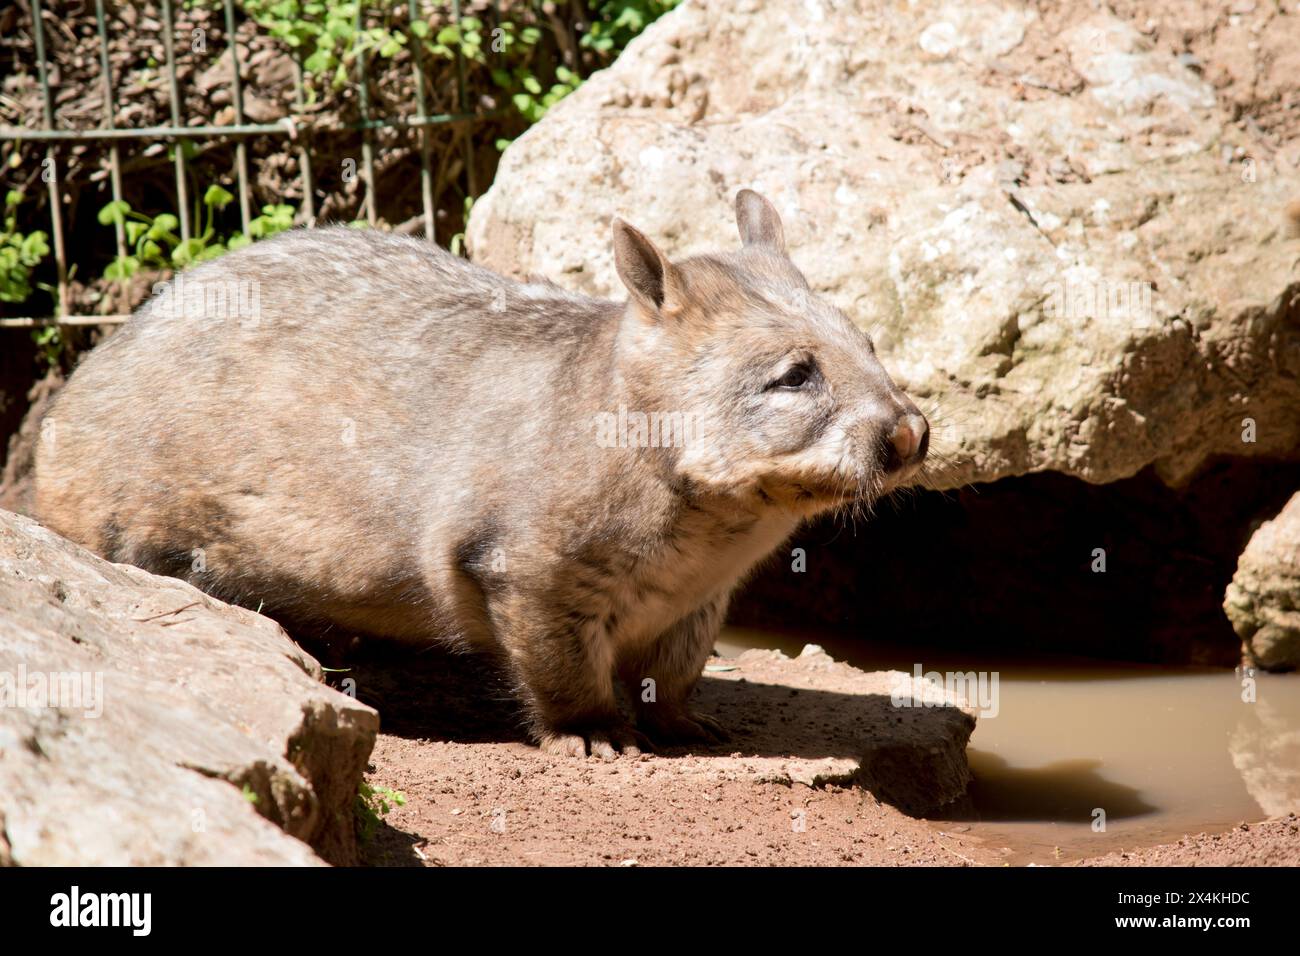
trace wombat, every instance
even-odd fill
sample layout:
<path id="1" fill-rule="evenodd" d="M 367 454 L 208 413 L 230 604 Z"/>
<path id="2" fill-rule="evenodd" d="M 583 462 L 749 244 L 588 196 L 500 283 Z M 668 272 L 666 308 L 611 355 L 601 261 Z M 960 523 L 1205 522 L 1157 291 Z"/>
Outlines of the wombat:
<path id="1" fill-rule="evenodd" d="M 502 277 L 413 238 L 339 227 L 291 231 L 183 272 L 80 365 L 52 408 L 36 466 L 36 512 L 50 527 L 108 558 L 187 580 L 211 594 L 298 625 L 500 652 L 536 741 L 550 753 L 612 757 L 654 745 L 723 736 L 725 730 L 687 706 L 737 584 L 805 519 L 830 510 L 861 507 L 914 476 L 927 454 L 929 424 L 878 363 L 871 341 L 840 310 L 816 297 L 786 252 L 781 220 L 767 199 L 743 189 L 736 200 L 741 249 L 672 262 L 641 232 L 619 219 L 613 222 L 613 253 L 630 300 L 619 304 Z M 619 708 L 617 685 L 624 686 L 635 724 Z"/>

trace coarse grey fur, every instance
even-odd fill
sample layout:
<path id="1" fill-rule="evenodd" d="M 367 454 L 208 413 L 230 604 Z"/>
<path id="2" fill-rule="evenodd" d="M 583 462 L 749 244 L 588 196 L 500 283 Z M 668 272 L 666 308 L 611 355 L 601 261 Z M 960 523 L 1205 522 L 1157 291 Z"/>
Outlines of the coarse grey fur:
<path id="1" fill-rule="evenodd" d="M 809 516 L 871 500 L 913 475 L 926 454 L 927 425 L 876 360 L 869 339 L 836 309 L 817 298 L 786 255 L 780 218 L 767 200 L 746 189 L 737 196 L 740 250 L 670 263 L 645 235 L 615 220 L 614 258 L 632 297 L 625 305 L 567 293 L 548 283 L 518 283 L 456 258 L 422 240 L 347 228 L 295 230 L 188 270 L 82 362 L 49 413 L 37 462 L 36 512 L 52 528 L 112 559 L 184 578 L 213 594 L 303 625 L 498 652 L 511 671 L 537 740 L 551 752 L 611 756 L 646 744 L 721 732 L 686 706 L 738 582 Z M 661 438 L 638 414 L 690 419 L 696 431 Z M 620 713 L 615 687 L 623 683 L 637 726 Z"/>

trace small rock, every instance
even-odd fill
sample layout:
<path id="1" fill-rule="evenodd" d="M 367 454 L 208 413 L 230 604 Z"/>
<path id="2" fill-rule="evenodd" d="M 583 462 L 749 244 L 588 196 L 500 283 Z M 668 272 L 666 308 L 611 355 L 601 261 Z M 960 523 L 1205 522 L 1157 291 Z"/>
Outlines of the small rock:
<path id="1" fill-rule="evenodd" d="M 1225 593 L 1224 608 L 1252 664 L 1266 670 L 1290 670 L 1300 666 L 1300 493 L 1296 493 L 1273 520 L 1265 522 L 1253 535 L 1239 560 L 1237 570 Z"/>

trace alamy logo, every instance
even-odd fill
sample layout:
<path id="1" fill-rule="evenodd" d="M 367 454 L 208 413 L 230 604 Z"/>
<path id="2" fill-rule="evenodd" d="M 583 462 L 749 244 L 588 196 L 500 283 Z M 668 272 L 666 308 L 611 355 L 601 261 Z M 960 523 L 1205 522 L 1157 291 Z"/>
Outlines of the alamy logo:
<path id="1" fill-rule="evenodd" d="M 999 712 L 999 672 L 949 672 L 942 674 L 935 672 L 922 673 L 921 664 L 915 664 L 911 678 L 898 680 L 891 690 L 891 702 L 893 706 L 903 708 L 948 706 L 954 697 L 962 699 L 969 705 L 977 709 L 981 718 L 995 718 Z"/>
<path id="2" fill-rule="evenodd" d="M 689 412 L 646 412 L 629 411 L 625 405 L 620 404 L 618 411 L 596 413 L 594 421 L 597 444 L 603 448 L 683 448 L 699 439 L 700 431 L 698 416 Z"/>
<path id="3" fill-rule="evenodd" d="M 0 708 L 33 709 L 52 708 L 83 711 L 86 718 L 99 718 L 103 712 L 103 672 L 56 672 L 28 671 L 25 664 L 20 664 L 16 672 L 0 671 Z"/>
<path id="4" fill-rule="evenodd" d="M 215 279 L 192 279 L 181 273 L 169 283 L 158 283 L 152 288 L 156 297 L 151 311 L 173 319 L 200 318 L 211 320 L 238 320 L 241 326 L 255 329 L 260 323 L 261 316 L 260 297 L 260 284 L 257 280 Z"/>
<path id="5" fill-rule="evenodd" d="M 1147 282 L 1084 281 L 1054 282 L 1043 287 L 1046 294 L 1043 309 L 1048 317 L 1077 322 L 1087 319 L 1126 321 L 1138 327 L 1145 327 L 1151 323 L 1153 314 L 1152 297 L 1152 284 Z"/>
<path id="6" fill-rule="evenodd" d="M 69 893 L 56 893 L 51 898 L 50 925 L 56 927 L 130 927 L 134 936 L 148 936 L 151 931 L 151 893 L 82 893 L 77 885 L 73 885 Z"/>

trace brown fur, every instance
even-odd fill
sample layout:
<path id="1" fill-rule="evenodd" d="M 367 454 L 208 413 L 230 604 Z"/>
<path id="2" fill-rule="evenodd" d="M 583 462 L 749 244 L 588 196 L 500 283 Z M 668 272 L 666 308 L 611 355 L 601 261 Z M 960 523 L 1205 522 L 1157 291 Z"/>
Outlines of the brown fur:
<path id="1" fill-rule="evenodd" d="M 632 297 L 626 306 L 566 293 L 551 285 L 515 283 L 414 239 L 347 229 L 298 230 L 199 266 L 145 307 L 79 367 L 50 413 L 37 463 L 36 513 L 51 527 L 111 559 L 184 578 L 214 594 L 296 623 L 499 652 L 511 670 L 539 742 L 560 754 L 634 752 L 645 738 L 679 739 L 718 731 L 685 706 L 739 581 L 806 517 L 867 502 L 912 475 L 926 454 L 926 424 L 876 361 L 869 339 L 837 310 L 815 297 L 786 255 L 780 220 L 767 200 L 746 190 L 736 199 L 743 249 L 671 264 L 647 238 L 620 221 L 614 228 L 616 263 Z M 699 432 L 685 442 L 609 441 L 610 424 L 622 412 L 693 415 Z M 619 713 L 618 682 L 636 713 L 636 729 Z"/>

